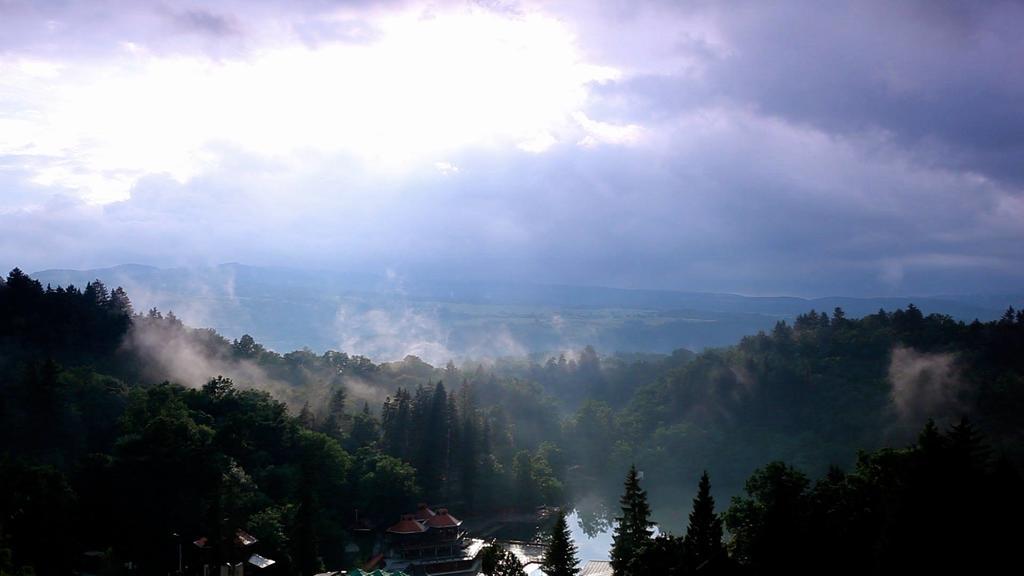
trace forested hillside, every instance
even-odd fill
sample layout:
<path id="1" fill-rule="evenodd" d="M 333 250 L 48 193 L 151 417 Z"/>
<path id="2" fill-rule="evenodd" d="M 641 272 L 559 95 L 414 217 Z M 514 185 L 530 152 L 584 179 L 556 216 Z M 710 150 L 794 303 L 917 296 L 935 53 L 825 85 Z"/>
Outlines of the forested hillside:
<path id="1" fill-rule="evenodd" d="M 0 545 L 0 574 L 33 567 L 38 574 L 68 573 L 94 551 L 112 571 L 130 560 L 144 573 L 161 573 L 176 562 L 177 546 L 206 537 L 205 555 L 227 560 L 237 553 L 231 542 L 237 528 L 255 535 L 283 573 L 310 574 L 322 567 L 343 568 L 365 556 L 353 527 L 382 524 L 420 500 L 455 504 L 468 515 L 491 510 L 577 503 L 588 497 L 614 503 L 623 473 L 632 463 L 642 470 L 656 519 L 668 527 L 682 527 L 699 476 L 707 469 L 721 498 L 747 490 L 756 501 L 764 466 L 781 459 L 817 477 L 834 465 L 855 470 L 848 476 L 828 471 L 827 481 L 842 487 L 870 473 L 889 452 L 857 458 L 857 450 L 910 446 L 930 418 L 944 431 L 966 415 L 991 448 L 983 467 L 999 461 L 1001 478 L 1012 484 L 1021 463 L 1024 398 L 1024 314 L 1009 310 L 999 321 L 964 323 L 939 315 L 925 316 L 915 307 L 848 320 L 841 311 L 802 314 L 792 326 L 781 321 L 771 333 L 748 336 L 735 346 L 696 354 L 599 356 L 593 349 L 438 368 L 414 358 L 383 364 L 341 352 L 277 354 L 246 336 L 232 342 L 209 330 L 186 327 L 170 311 L 135 313 L 126 292 L 94 282 L 83 287 L 45 287 L 16 269 L 0 285 Z M 738 560 L 756 565 L 759 544 L 748 544 L 752 505 L 741 499 L 725 518 Z M 803 499 L 807 479 L 795 482 Z"/>
<path id="2" fill-rule="evenodd" d="M 702 469 L 712 470 L 728 494 L 738 491 L 754 466 L 773 460 L 784 460 L 816 474 L 824 472 L 830 464 L 850 465 L 857 450 L 910 443 L 929 417 L 946 427 L 967 414 L 993 441 L 997 450 L 1020 461 L 1024 436 L 1024 314 L 1010 310 L 997 322 L 965 324 L 940 315 L 923 316 L 912 304 L 903 310 L 881 311 L 858 320 L 845 319 L 840 309 L 831 315 L 813 312 L 800 316 L 793 327 L 780 322 L 771 333 L 746 337 L 734 347 L 704 352 L 682 367 L 671 369 L 652 382 L 638 387 L 623 410 L 614 411 L 615 401 L 590 403 L 577 414 L 576 426 L 583 426 L 581 461 L 599 469 L 605 455 L 602 446 L 615 446 L 612 455 L 620 470 L 634 461 L 652 477 L 697 479 Z"/>
<path id="3" fill-rule="evenodd" d="M 814 480 L 803 471 L 778 460 L 754 471 L 746 482 L 743 495 L 733 497 L 726 510 L 718 509 L 708 473 L 702 474 L 684 532 L 654 535 L 650 505 L 633 466 L 627 477 L 610 558 L 616 574 L 635 576 L 654 573 L 681 576 L 692 574 L 821 574 L 990 573 L 1003 571 L 1016 561 L 1016 544 L 1020 536 L 1019 518 L 1024 511 L 1024 480 L 1005 456 L 995 456 L 986 440 L 965 417 L 942 432 L 929 420 L 913 444 L 861 453 L 849 473 L 835 466 Z"/>
<path id="4" fill-rule="evenodd" d="M 176 545 L 206 537 L 208 557 L 217 562 L 233 558 L 232 535 L 240 527 L 260 539 L 265 554 L 276 559 L 285 573 L 310 574 L 326 565 L 339 566 L 357 561 L 361 552 L 346 554 L 345 544 L 355 540 L 349 529 L 388 521 L 420 499 L 463 502 L 468 511 L 565 500 L 548 460 L 556 460 L 558 449 L 539 443 L 546 431 L 557 438 L 558 419 L 533 389 L 512 382 L 492 387 L 488 405 L 503 402 L 516 419 L 501 410 L 478 408 L 472 384 L 463 383 L 458 394 L 431 378 L 438 371 L 412 358 L 394 368 L 338 353 L 276 355 L 246 337 L 231 343 L 210 331 L 186 328 L 171 314 L 134 315 L 126 295 L 119 289 L 109 293 L 101 283 L 50 290 L 15 269 L 0 286 L 0 435 L 3 451 L 1 544 L 6 551 L 0 572 L 34 566 L 38 573 L 67 573 L 87 551 L 99 551 L 111 567 L 130 561 L 149 574 L 171 566 Z M 148 347 L 189 353 L 172 361 L 235 370 L 252 378 L 244 389 L 213 373 L 202 386 L 188 387 L 155 378 L 166 368 Z M 368 401 L 349 407 L 347 385 L 357 385 L 368 395 L 387 383 L 394 395 L 371 409 Z M 261 387 L 269 386 L 293 402 L 309 398 L 292 410 Z"/>

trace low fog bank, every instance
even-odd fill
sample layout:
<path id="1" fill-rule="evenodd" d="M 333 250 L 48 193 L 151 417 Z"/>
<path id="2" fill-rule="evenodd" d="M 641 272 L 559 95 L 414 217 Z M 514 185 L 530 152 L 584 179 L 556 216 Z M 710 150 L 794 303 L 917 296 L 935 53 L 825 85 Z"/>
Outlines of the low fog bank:
<path id="1" fill-rule="evenodd" d="M 967 391 L 967 387 L 960 375 L 956 363 L 956 356 L 951 353 L 923 353 L 911 348 L 899 346 L 893 349 L 889 368 L 889 380 L 892 386 L 892 399 L 899 418 L 912 428 L 918 428 L 930 418 L 938 414 L 956 415 L 969 410 L 969 403 L 962 397 Z"/>
<path id="2" fill-rule="evenodd" d="M 239 387 L 264 391 L 289 405 L 294 413 L 307 403 L 318 413 L 323 410 L 334 391 L 342 389 L 351 403 L 378 406 L 391 391 L 366 381 L 360 370 L 372 365 L 368 360 L 334 352 L 321 355 L 301 350 L 282 355 L 271 352 L 247 335 L 231 342 L 211 329 L 192 329 L 172 313 L 151 312 L 136 317 L 122 344 L 120 352 L 131 360 L 135 379 L 144 383 L 168 381 L 191 387 L 200 387 L 217 376 L 229 378 Z"/>

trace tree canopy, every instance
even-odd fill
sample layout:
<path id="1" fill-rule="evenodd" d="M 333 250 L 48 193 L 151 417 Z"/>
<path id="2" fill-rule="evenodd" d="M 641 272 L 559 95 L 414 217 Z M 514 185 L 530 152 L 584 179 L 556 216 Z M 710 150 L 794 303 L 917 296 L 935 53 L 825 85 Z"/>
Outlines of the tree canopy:
<path id="1" fill-rule="evenodd" d="M 887 567 L 977 570 L 1011 550 L 1022 507 L 1020 469 L 1024 443 L 1024 314 L 1012 309 L 995 322 L 962 323 L 940 315 L 924 315 L 915 307 L 852 318 L 837 309 L 829 315 L 811 311 L 728 348 L 666 355 L 601 355 L 593 350 L 436 368 L 415 357 L 381 363 L 340 351 L 276 353 L 247 335 L 231 341 L 210 330 L 190 328 L 171 312 L 136 311 L 124 290 L 103 285 L 45 287 L 15 268 L 0 287 L 0 573 L 66 573 L 84 568 L 83 552 L 110 570 L 129 562 L 150 574 L 176 567 L 176 546 L 202 540 L 204 546 L 185 546 L 187 562 L 234 559 L 239 553 L 231 536 L 239 529 L 252 533 L 283 575 L 358 564 L 373 552 L 349 528 L 385 524 L 420 500 L 458 502 L 465 513 L 570 505 L 581 493 L 621 499 L 611 559 L 617 574 L 717 572 L 738 568 L 753 573 L 829 571 L 876 574 Z M 686 536 L 652 533 L 652 512 L 692 499 Z M 709 481 L 713 473 L 717 495 L 737 494 L 724 515 L 717 515 Z M 614 471 L 630 468 L 624 486 Z M 557 570 L 574 570 L 574 557 Z"/>

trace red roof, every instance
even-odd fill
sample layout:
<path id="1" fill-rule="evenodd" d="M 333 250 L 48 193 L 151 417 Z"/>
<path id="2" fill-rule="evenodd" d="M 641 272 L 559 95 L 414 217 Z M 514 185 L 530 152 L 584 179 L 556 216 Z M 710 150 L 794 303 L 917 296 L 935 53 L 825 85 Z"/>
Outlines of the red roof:
<path id="1" fill-rule="evenodd" d="M 416 521 L 412 515 L 407 514 L 402 516 L 398 522 L 387 529 L 387 532 L 397 534 L 413 534 L 425 532 L 427 530 L 420 522 Z"/>
<path id="2" fill-rule="evenodd" d="M 429 508 L 426 503 L 421 503 L 417 505 L 417 510 L 414 516 L 416 520 L 427 520 L 434 516 L 435 516 L 435 512 Z"/>
<path id="3" fill-rule="evenodd" d="M 444 508 L 440 508 L 435 515 L 427 520 L 427 525 L 431 528 L 442 528 L 455 527 L 460 526 L 462 522 L 449 514 L 448 509 Z"/>

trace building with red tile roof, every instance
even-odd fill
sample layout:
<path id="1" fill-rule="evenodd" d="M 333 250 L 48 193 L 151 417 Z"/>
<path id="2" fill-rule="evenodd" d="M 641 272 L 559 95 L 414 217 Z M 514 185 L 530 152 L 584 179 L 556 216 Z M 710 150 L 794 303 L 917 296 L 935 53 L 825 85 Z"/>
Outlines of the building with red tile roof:
<path id="1" fill-rule="evenodd" d="M 402 515 L 398 522 L 386 529 L 384 563 L 388 570 L 401 570 L 411 574 L 424 574 L 428 576 L 474 574 L 479 568 L 479 553 L 484 541 L 469 538 L 465 531 L 461 530 L 462 521 L 452 515 L 447 508 L 439 508 L 435 511 L 425 504 L 419 504 L 416 513 Z"/>
<path id="2" fill-rule="evenodd" d="M 436 513 L 425 503 L 420 503 L 417 505 L 417 509 L 413 516 L 418 520 L 427 520 L 436 515 Z"/>
<path id="3" fill-rule="evenodd" d="M 439 508 L 435 515 L 426 520 L 426 525 L 430 528 L 435 528 L 439 529 L 446 528 L 458 528 L 462 523 L 462 521 L 457 519 L 449 513 L 448 508 Z"/>
<path id="4" fill-rule="evenodd" d="M 391 534 L 402 535 L 420 534 L 426 532 L 427 528 L 423 522 L 419 521 L 411 514 L 403 514 L 397 523 L 387 528 L 386 532 Z"/>

